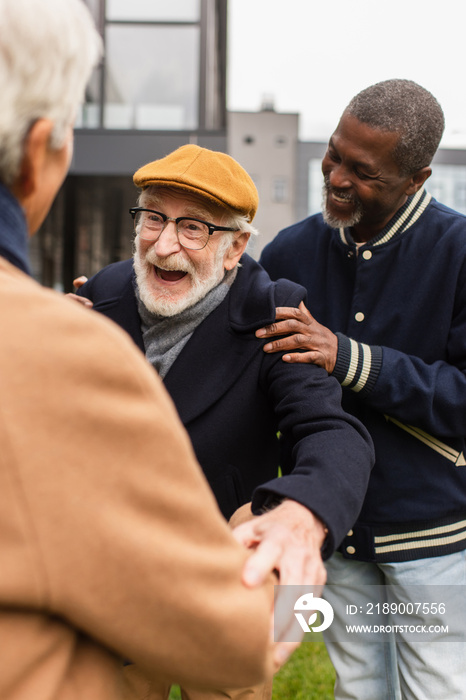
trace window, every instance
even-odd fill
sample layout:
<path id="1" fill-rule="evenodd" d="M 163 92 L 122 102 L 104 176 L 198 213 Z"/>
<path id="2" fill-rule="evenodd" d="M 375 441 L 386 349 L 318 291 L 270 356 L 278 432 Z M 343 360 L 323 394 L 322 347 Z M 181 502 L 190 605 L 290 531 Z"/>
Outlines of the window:
<path id="1" fill-rule="evenodd" d="M 288 183 L 287 178 L 283 177 L 276 177 L 273 181 L 273 193 L 272 197 L 274 202 L 281 203 L 286 202 L 288 197 Z"/>
<path id="2" fill-rule="evenodd" d="M 225 108 L 223 103 L 224 77 L 220 72 L 224 59 L 220 41 L 227 23 L 216 0 L 177 0 L 171 3 L 164 0 L 84 0 L 89 7 L 104 38 L 105 48 L 102 65 L 96 70 L 86 90 L 85 102 L 76 122 L 77 128 L 98 128 L 136 130 L 193 130 L 201 128 L 216 129 L 225 124 Z"/>
<path id="3" fill-rule="evenodd" d="M 458 211 L 462 213 L 466 213 L 466 182 L 463 180 L 456 180 L 454 188 L 454 208 Z"/>
<path id="4" fill-rule="evenodd" d="M 106 14 L 108 20 L 117 21 L 185 21 L 197 22 L 200 18 L 200 0 L 179 0 L 168 2 L 165 0 L 107 0 L 107 7 Z"/>
<path id="5" fill-rule="evenodd" d="M 324 182 L 321 168 L 322 162 L 322 158 L 311 158 L 308 167 L 308 215 L 320 212 L 322 207 L 322 190 Z"/>
<path id="6" fill-rule="evenodd" d="M 106 66 L 104 124 L 105 128 L 178 130 L 196 128 L 198 123 L 199 65 L 199 28 L 195 26 L 174 26 L 109 24 L 106 33 Z"/>

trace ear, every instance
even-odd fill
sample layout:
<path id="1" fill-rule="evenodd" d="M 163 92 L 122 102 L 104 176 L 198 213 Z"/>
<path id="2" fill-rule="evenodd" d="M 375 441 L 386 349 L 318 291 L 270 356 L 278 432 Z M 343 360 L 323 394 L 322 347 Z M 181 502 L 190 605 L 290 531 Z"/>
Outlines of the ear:
<path id="1" fill-rule="evenodd" d="M 409 180 L 408 185 L 406 192 L 407 195 L 410 196 L 418 191 L 423 186 L 425 182 L 430 176 L 432 172 L 431 168 L 427 166 L 413 174 Z"/>
<path id="2" fill-rule="evenodd" d="M 227 270 L 232 270 L 236 266 L 245 250 L 251 234 L 248 232 L 240 232 L 236 234 L 234 239 L 224 258 L 224 268 Z"/>
<path id="3" fill-rule="evenodd" d="M 13 193 L 22 204 L 25 204 L 28 200 L 37 190 L 42 169 L 43 164 L 46 157 L 53 127 L 53 121 L 46 119 L 39 119 L 31 126 L 24 142 L 23 155 L 19 174 L 12 188 Z"/>

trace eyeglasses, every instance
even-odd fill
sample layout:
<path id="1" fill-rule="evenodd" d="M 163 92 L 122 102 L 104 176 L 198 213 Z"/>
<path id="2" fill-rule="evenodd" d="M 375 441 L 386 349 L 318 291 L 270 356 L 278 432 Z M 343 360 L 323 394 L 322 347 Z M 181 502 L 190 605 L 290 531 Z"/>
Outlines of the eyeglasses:
<path id="1" fill-rule="evenodd" d="M 129 212 L 133 218 L 135 233 L 145 240 L 156 241 L 164 230 L 170 221 L 174 222 L 177 234 L 178 241 L 182 247 L 193 250 L 202 250 L 207 244 L 211 235 L 216 231 L 235 231 L 236 229 L 228 227 L 218 226 L 198 219 L 186 217 L 171 218 L 162 213 L 149 209 L 137 207 L 129 209 Z"/>

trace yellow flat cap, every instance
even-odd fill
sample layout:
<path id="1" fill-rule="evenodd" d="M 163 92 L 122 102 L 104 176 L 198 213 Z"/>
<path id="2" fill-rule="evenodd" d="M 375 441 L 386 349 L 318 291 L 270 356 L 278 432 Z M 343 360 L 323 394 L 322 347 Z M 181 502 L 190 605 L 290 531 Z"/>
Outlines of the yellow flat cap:
<path id="1" fill-rule="evenodd" d="M 240 164 L 227 154 L 206 149 L 193 144 L 188 144 L 179 148 L 163 158 L 147 164 L 137 170 L 133 177 L 134 185 L 144 189 L 151 185 L 162 185 L 180 188 L 207 198 L 216 203 L 233 209 L 252 221 L 256 213 L 258 205 L 258 192 L 252 179 Z"/>

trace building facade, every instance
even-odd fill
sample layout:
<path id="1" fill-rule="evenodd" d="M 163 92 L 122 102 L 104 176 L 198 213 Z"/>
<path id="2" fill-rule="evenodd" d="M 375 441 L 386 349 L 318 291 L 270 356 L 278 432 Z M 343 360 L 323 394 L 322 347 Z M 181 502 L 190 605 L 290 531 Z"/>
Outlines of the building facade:
<path id="1" fill-rule="evenodd" d="M 84 104 L 76 122 L 74 155 L 69 174 L 42 228 L 30 243 L 34 276 L 44 285 L 63 291 L 71 291 L 73 279 L 79 274 L 90 276 L 109 263 L 129 257 L 132 252 L 132 223 L 128 209 L 136 203 L 137 191 L 132 182 L 132 175 L 141 165 L 163 156 L 184 144 L 191 143 L 229 153 L 240 162 L 253 177 L 259 192 L 259 209 L 254 222 L 260 235 L 251 241 L 248 250 L 256 259 L 265 245 L 283 228 L 321 209 L 322 187 L 321 163 L 327 143 L 299 141 L 299 114 L 276 112 L 272 99 L 266 98 L 259 112 L 226 112 L 226 74 L 227 0 L 84 0 L 91 10 L 104 41 L 105 52 L 88 85 Z M 432 176 L 427 183 L 428 190 L 440 201 L 466 215 L 466 150 L 441 148 L 435 156 Z"/>
<path id="2" fill-rule="evenodd" d="M 74 155 L 69 174 L 47 219 L 38 234 L 31 242 L 31 255 L 35 277 L 45 285 L 71 292 L 73 278 L 78 274 L 91 275 L 108 263 L 130 256 L 132 247 L 132 226 L 128 209 L 136 203 L 137 191 L 132 182 L 132 175 L 141 165 L 165 155 L 183 144 L 194 143 L 216 150 L 226 151 L 226 0 L 130 0 L 86 0 L 104 40 L 105 51 L 103 60 L 94 73 L 87 88 L 85 102 L 76 122 Z"/>
<path id="3" fill-rule="evenodd" d="M 277 231 L 295 221 L 297 184 L 296 178 L 297 172 L 298 137 L 299 115 L 276 112 L 271 101 L 264 103 L 260 112 L 228 112 L 228 152 L 248 171 L 255 183 L 259 193 L 259 208 L 253 223 L 261 235 L 250 240 L 248 252 L 257 258 L 261 250 L 275 235 Z"/>

